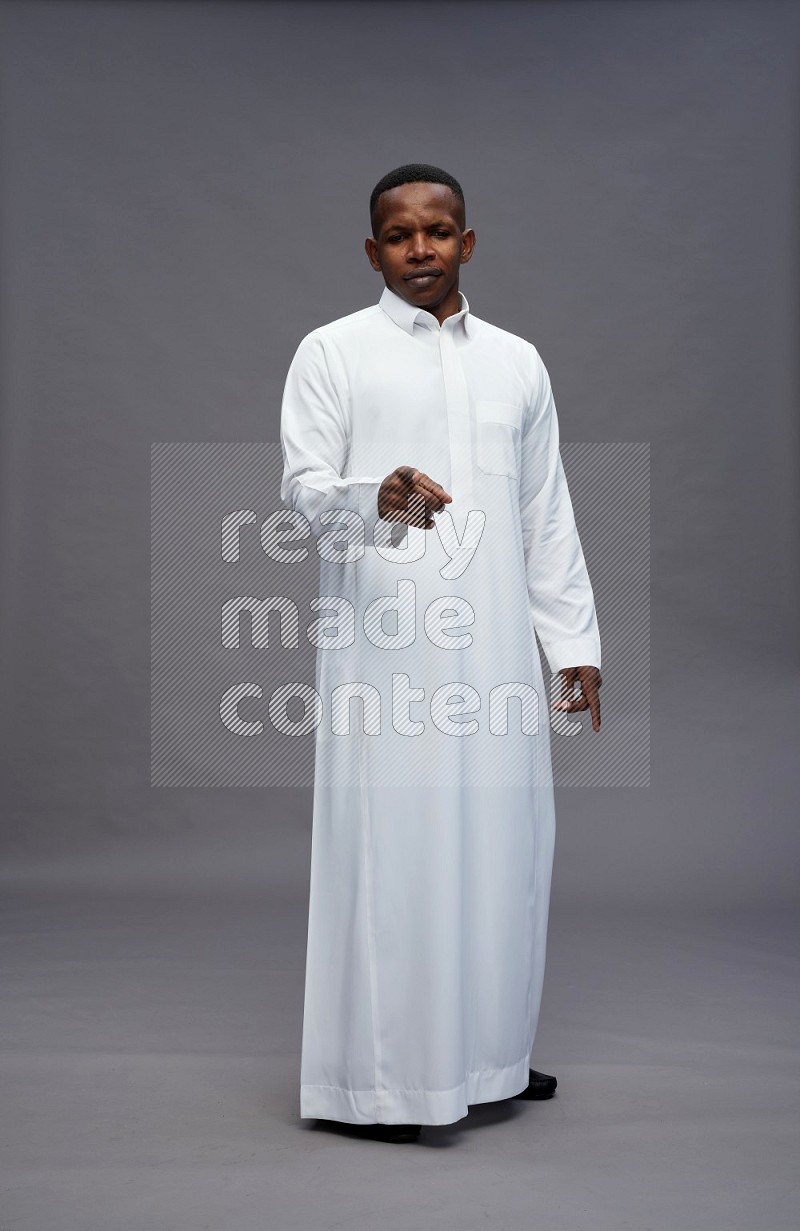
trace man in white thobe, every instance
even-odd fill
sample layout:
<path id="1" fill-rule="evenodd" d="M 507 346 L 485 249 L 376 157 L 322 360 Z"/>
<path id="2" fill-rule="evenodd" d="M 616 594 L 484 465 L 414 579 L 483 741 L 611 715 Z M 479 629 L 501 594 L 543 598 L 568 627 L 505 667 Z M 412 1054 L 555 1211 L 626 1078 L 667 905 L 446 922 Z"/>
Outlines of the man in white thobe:
<path id="1" fill-rule="evenodd" d="M 427 164 L 409 164 L 383 178 L 372 193 L 367 257 L 386 283 L 378 303 L 312 330 L 300 343 L 287 376 L 280 418 L 284 468 L 281 495 L 297 534 L 320 554 L 320 593 L 309 635 L 317 647 L 315 777 L 301 1073 L 301 1117 L 355 1126 L 384 1140 L 414 1140 L 421 1125 L 454 1123 L 476 1102 L 551 1093 L 556 1081 L 529 1068 L 542 990 L 555 825 L 549 737 L 550 704 L 536 644 L 537 634 L 551 670 L 562 675 L 561 710 L 590 709 L 593 729 L 599 731 L 600 641 L 593 596 L 559 453 L 557 416 L 548 373 L 533 344 L 474 316 L 458 285 L 460 268 L 472 255 L 476 234 L 465 226 L 463 191 L 451 175 Z"/>

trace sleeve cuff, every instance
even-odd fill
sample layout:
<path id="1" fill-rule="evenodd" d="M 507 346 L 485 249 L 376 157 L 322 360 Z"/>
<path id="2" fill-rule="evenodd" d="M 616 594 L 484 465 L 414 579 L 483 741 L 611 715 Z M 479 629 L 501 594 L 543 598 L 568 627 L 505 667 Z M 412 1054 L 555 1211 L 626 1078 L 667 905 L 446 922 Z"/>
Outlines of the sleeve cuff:
<path id="1" fill-rule="evenodd" d="M 541 642 L 551 671 L 555 673 L 567 668 L 586 665 L 592 665 L 601 670 L 601 647 L 598 639 L 591 637 L 584 637 L 546 643 Z"/>

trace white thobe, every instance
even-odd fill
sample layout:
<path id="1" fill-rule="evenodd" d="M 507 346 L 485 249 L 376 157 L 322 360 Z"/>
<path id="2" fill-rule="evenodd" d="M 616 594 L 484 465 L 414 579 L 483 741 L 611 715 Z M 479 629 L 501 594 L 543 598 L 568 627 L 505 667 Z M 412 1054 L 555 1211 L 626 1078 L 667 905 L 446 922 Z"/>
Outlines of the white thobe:
<path id="1" fill-rule="evenodd" d="M 410 305 L 387 287 L 377 304 L 315 329 L 300 342 L 286 380 L 280 420 L 284 467 L 281 495 L 303 544 L 321 553 L 319 619 L 315 628 L 317 713 L 309 909 L 300 1085 L 300 1116 L 358 1122 L 448 1124 L 466 1116 L 469 1104 L 510 1097 L 525 1088 L 541 999 L 555 827 L 549 729 L 550 702 L 534 637 L 538 635 L 551 670 L 602 663 L 595 605 L 559 453 L 558 422 L 548 373 L 534 345 L 473 315 L 462 292 L 460 311 L 440 324 L 431 313 Z M 413 465 L 441 484 L 454 500 L 434 516 L 434 529 L 392 526 L 377 515 L 378 487 L 398 465 Z"/>

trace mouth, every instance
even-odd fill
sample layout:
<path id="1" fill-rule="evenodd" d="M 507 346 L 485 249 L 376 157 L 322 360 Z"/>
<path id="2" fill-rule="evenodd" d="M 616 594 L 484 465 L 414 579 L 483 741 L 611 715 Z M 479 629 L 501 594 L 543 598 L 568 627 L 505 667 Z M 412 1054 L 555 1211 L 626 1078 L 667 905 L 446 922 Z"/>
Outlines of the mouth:
<path id="1" fill-rule="evenodd" d="M 404 275 L 404 280 L 418 286 L 426 286 L 430 284 L 439 277 L 441 276 L 441 271 L 434 269 L 425 269 Z"/>

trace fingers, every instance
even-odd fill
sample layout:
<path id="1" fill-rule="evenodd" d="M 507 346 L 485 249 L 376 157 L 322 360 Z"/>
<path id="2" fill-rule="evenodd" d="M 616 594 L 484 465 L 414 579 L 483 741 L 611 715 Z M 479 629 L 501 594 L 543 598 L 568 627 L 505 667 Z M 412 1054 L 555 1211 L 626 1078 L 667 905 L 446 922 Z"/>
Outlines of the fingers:
<path id="1" fill-rule="evenodd" d="M 416 490 L 422 492 L 425 496 L 427 505 L 432 511 L 437 512 L 443 508 L 445 503 L 451 502 L 452 498 L 442 486 L 423 473 L 416 471 L 412 477 Z"/>
<path id="2" fill-rule="evenodd" d="M 599 687 L 602 683 L 602 676 L 596 667 L 562 668 L 561 699 L 553 704 L 552 708 L 569 713 L 590 710 L 593 730 L 599 731 L 601 723 Z M 581 690 L 578 695 L 574 695 L 574 686 L 576 679 L 579 681 Z"/>
<path id="3" fill-rule="evenodd" d="M 596 684 L 590 683 L 585 684 L 581 682 L 582 693 L 567 705 L 569 712 L 575 712 L 589 709 L 591 713 L 592 726 L 595 731 L 600 730 L 600 702 Z"/>
<path id="4" fill-rule="evenodd" d="M 385 514 L 385 520 L 398 521 L 428 529 L 432 528 L 434 524 L 432 514 L 440 511 L 448 503 L 452 501 L 451 495 L 440 485 L 423 472 L 409 466 L 398 467 L 394 473 L 397 482 L 392 487 L 389 499 L 392 507 Z"/>
<path id="5" fill-rule="evenodd" d="M 561 671 L 562 698 L 572 697 L 574 689 L 574 683 L 577 677 L 577 668 L 566 668 Z"/>
<path id="6" fill-rule="evenodd" d="M 600 712 L 600 702 L 597 683 L 594 681 L 586 685 L 584 690 L 589 708 L 591 713 L 592 726 L 595 731 L 599 731 L 601 723 Z"/>
<path id="7" fill-rule="evenodd" d="M 422 527 L 428 529 L 433 527 L 434 523 L 422 494 L 413 492 L 402 497 L 402 503 L 406 507 L 399 506 L 392 509 L 385 514 L 384 520 Z"/>

